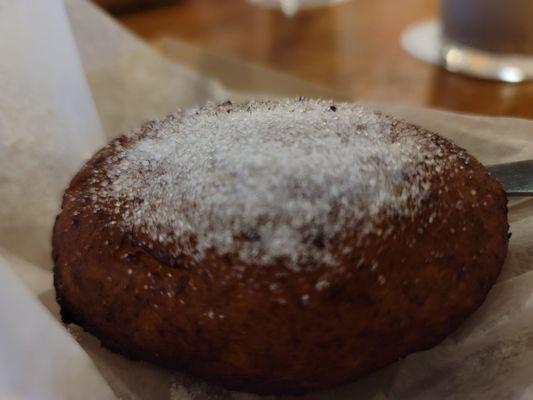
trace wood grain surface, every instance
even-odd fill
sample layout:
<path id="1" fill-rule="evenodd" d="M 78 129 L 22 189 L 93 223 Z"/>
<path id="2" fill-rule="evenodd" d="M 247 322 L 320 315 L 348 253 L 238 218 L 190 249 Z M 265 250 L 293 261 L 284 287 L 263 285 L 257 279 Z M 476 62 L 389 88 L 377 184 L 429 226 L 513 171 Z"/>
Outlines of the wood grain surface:
<path id="1" fill-rule="evenodd" d="M 480 114 L 515 116 L 533 118 L 533 83 L 510 84 L 480 80 L 452 74 L 440 68 L 415 59 L 403 51 L 399 43 L 400 33 L 410 24 L 438 14 L 438 0 L 350 0 L 338 5 L 305 10 L 291 18 L 284 16 L 280 11 L 251 5 L 243 0 L 183 0 L 173 5 L 122 15 L 120 19 L 125 25 L 145 39 L 153 41 L 170 36 L 225 55 L 242 59 L 291 74 L 302 79 L 319 84 L 352 99 L 387 100 Z"/>

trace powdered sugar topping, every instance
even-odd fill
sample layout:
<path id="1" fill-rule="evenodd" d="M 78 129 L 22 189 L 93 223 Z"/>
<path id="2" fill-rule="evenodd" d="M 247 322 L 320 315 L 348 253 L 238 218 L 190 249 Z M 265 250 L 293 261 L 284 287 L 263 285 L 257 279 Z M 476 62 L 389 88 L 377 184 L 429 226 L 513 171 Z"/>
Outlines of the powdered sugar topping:
<path id="1" fill-rule="evenodd" d="M 93 196 L 94 208 L 113 212 L 119 225 L 124 229 L 141 233 L 168 249 L 174 257 L 183 255 L 200 261 L 208 251 L 237 254 L 242 261 L 262 265 L 285 260 L 290 268 L 297 270 L 304 266 L 337 263 L 332 244 L 347 235 L 382 235 L 375 223 L 386 215 L 414 216 L 429 192 L 431 171 L 443 153 L 427 134 L 419 134 L 409 124 L 399 129 L 393 119 L 353 105 L 311 100 L 288 100 L 280 102 L 252 102 L 237 106 L 227 104 L 180 111 L 160 121 L 149 123 L 141 133 L 123 146 L 116 144 L 114 156 L 110 158 Z M 409 126 L 410 132 L 401 131 Z"/>

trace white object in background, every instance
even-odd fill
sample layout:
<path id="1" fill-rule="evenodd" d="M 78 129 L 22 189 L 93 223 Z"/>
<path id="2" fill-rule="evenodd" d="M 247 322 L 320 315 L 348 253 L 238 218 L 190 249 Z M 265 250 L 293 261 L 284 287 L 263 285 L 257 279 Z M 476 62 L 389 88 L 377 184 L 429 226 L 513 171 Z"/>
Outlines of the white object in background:
<path id="1" fill-rule="evenodd" d="M 286 15 L 291 16 L 296 14 L 300 6 L 300 0 L 280 0 L 280 5 L 282 10 Z"/>
<path id="2" fill-rule="evenodd" d="M 50 226 L 57 212 L 62 192 L 72 175 L 86 158 L 105 142 L 99 120 L 68 23 L 63 2 L 59 0 L 36 1 L 30 0 L 0 0 L 0 158 L 2 165 L 0 172 L 0 189 L 2 204 L 0 211 L 0 246 L 8 247 L 16 254 L 31 261 L 40 263 L 44 256 L 49 260 Z"/>
<path id="3" fill-rule="evenodd" d="M 306 8 L 322 6 L 338 4 L 348 0 L 248 0 L 252 3 L 259 5 L 270 7 L 277 7 L 281 8 L 285 15 L 290 16 L 294 15 L 302 8 Z"/>
<path id="4" fill-rule="evenodd" d="M 437 20 L 433 19 L 415 23 L 404 30 L 401 36 L 401 44 L 404 50 L 416 58 L 435 65 L 442 65 L 440 52 L 441 46 L 441 25 Z"/>

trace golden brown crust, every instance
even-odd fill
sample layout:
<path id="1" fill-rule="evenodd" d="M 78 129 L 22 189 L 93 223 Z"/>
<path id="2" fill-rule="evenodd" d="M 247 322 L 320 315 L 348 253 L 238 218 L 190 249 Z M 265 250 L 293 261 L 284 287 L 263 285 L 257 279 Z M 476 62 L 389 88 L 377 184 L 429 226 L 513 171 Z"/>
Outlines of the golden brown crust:
<path id="1" fill-rule="evenodd" d="M 338 249 L 353 248 L 334 269 L 327 265 L 299 272 L 274 264 L 267 267 L 243 264 L 236 256 L 207 253 L 203 261 L 191 267 L 169 262 L 170 257 L 163 249 L 145 246 L 115 224 L 110 226 L 111 216 L 106 210 L 88 211 L 86 194 L 93 185 L 93 172 L 114 154 L 114 145 L 105 147 L 78 173 L 65 193 L 61 214 L 57 218 L 53 233 L 54 281 L 65 322 L 75 322 L 94 334 L 108 347 L 127 356 L 185 370 L 233 389 L 267 393 L 302 393 L 326 388 L 349 381 L 392 362 L 410 353 L 436 345 L 482 303 L 498 275 L 506 255 L 508 239 L 506 196 L 500 185 L 479 162 L 451 143 L 416 127 L 410 127 L 414 133 L 431 136 L 444 152 L 457 154 L 455 174 L 435 175 L 430 194 L 415 217 L 389 216 L 379 222 L 383 231 L 390 225 L 402 228 L 385 237 L 371 234 L 360 240 L 356 231 L 343 243 L 338 243 Z M 123 137 L 116 140 L 126 145 L 131 140 L 143 140 Z M 234 269 L 240 266 L 242 274 L 236 279 Z M 378 261 L 378 272 L 373 266 Z"/>

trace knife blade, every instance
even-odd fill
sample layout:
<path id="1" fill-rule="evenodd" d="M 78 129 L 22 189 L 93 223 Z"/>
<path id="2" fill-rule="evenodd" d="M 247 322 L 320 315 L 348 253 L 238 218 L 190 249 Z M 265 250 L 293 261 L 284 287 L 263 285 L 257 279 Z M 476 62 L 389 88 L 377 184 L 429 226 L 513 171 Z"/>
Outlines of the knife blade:
<path id="1" fill-rule="evenodd" d="M 487 166 L 492 175 L 498 179 L 502 184 L 508 196 L 533 196 L 533 160 L 521 161 Z"/>

